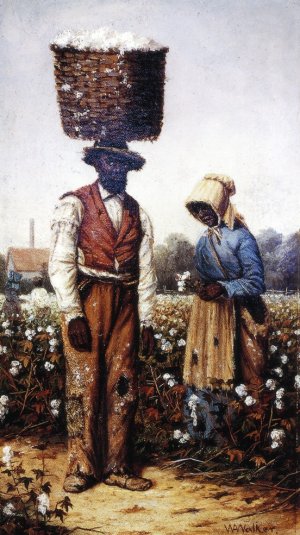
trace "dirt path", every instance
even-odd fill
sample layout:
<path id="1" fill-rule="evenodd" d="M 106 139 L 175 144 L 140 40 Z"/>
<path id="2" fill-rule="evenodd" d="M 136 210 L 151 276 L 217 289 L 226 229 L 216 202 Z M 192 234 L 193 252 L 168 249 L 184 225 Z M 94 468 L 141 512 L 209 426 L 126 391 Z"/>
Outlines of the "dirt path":
<path id="1" fill-rule="evenodd" d="M 93 533 L 92 529 L 97 527 L 97 532 L 106 535 L 191 535 L 198 534 L 221 535 L 229 533 L 270 533 L 274 535 L 296 535 L 296 517 L 293 511 L 258 514 L 239 519 L 240 515 L 246 515 L 261 509 L 266 500 L 270 500 L 271 494 L 254 485 L 247 487 L 220 486 L 202 481 L 200 477 L 182 480 L 178 478 L 175 470 L 163 470 L 149 465 L 142 473 L 153 480 L 154 487 L 144 493 L 136 493 L 100 484 L 82 494 L 70 495 L 73 506 L 64 524 L 71 528 L 79 526 L 85 529 L 78 529 L 74 533 L 78 535 Z M 65 494 L 62 487 L 66 463 L 66 447 L 62 442 L 48 447 L 46 451 L 46 467 L 52 486 L 51 503 L 63 498 Z M 32 447 L 38 442 L 33 438 L 24 438 L 9 442 L 0 440 L 0 447 L 10 444 L 14 451 L 22 452 L 24 467 L 28 472 L 33 468 L 41 468 L 41 463 L 36 457 L 42 453 Z"/>

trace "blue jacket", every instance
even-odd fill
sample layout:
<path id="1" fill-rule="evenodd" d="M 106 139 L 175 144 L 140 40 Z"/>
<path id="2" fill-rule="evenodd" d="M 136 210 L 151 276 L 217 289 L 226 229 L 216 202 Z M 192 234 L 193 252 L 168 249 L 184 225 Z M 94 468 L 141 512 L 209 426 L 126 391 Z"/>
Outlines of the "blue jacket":
<path id="1" fill-rule="evenodd" d="M 227 292 L 228 297 L 256 296 L 261 294 L 265 291 L 264 278 L 264 270 L 259 250 L 255 238 L 245 227 L 235 224 L 234 229 L 230 229 L 223 223 L 218 227 L 221 233 L 221 239 L 219 244 L 217 237 L 213 235 L 212 239 L 220 260 L 229 277 L 225 276 L 217 261 L 208 237 L 208 229 L 200 239 L 196 247 L 196 252 L 195 256 L 196 266 L 201 278 L 204 282 L 218 282 L 224 286 Z"/>

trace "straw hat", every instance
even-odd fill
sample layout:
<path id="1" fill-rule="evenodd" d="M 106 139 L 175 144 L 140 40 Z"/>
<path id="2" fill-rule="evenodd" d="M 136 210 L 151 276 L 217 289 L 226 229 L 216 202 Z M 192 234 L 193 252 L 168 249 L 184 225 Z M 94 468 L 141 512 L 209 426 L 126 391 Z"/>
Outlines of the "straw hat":
<path id="1" fill-rule="evenodd" d="M 192 215 L 198 219 L 198 206 L 199 202 L 208 204 L 230 229 L 233 229 L 235 219 L 239 220 L 244 226 L 245 224 L 243 217 L 237 211 L 230 201 L 230 197 L 235 194 L 236 190 L 234 181 L 229 176 L 221 174 L 206 174 L 202 180 L 196 185 L 191 194 L 186 201 L 185 205 Z"/>

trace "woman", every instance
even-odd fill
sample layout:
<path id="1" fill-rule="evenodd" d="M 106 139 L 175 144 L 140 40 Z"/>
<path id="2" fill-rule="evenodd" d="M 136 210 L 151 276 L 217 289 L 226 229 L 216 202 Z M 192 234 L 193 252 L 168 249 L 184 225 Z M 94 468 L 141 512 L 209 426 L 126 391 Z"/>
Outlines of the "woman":
<path id="1" fill-rule="evenodd" d="M 230 198 L 235 192 L 234 182 L 226 175 L 208 174 L 199 182 L 186 202 L 186 207 L 194 217 L 208 227 L 196 245 L 195 263 L 201 279 L 194 300 L 189 325 L 184 366 L 184 382 L 194 390 L 211 388 L 217 380 L 230 385 L 230 381 L 245 383 L 255 393 L 262 384 L 267 355 L 267 318 L 265 306 L 260 296 L 265 290 L 263 265 L 255 238 L 249 231 L 242 217 L 231 203 Z"/>

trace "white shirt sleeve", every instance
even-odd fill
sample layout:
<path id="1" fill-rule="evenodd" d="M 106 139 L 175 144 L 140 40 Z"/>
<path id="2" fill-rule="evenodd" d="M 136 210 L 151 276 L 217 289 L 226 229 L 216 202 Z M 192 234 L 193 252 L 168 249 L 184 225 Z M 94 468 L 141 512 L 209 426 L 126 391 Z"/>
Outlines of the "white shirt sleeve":
<path id="1" fill-rule="evenodd" d="M 140 275 L 138 288 L 139 298 L 139 309 L 140 321 L 145 324 L 150 324 L 153 320 L 154 308 L 156 301 L 156 296 L 157 280 L 155 268 L 153 247 L 154 241 L 152 225 L 148 216 L 140 206 L 140 217 L 143 236 L 142 241 L 140 246 L 139 259 Z"/>
<path id="2" fill-rule="evenodd" d="M 77 287 L 77 248 L 78 230 L 82 220 L 83 214 L 83 206 L 80 200 L 76 196 L 68 195 L 58 202 L 55 208 L 53 218 L 51 224 L 51 240 L 49 266 L 49 275 L 51 282 L 56 294 L 58 306 L 61 312 L 65 314 L 68 321 L 77 316 L 83 316 L 83 312 Z"/>

